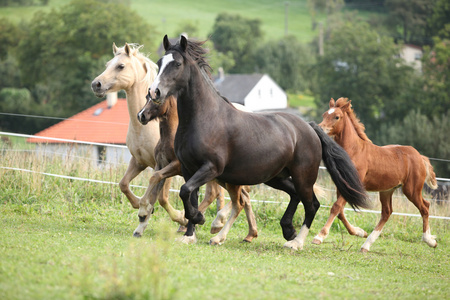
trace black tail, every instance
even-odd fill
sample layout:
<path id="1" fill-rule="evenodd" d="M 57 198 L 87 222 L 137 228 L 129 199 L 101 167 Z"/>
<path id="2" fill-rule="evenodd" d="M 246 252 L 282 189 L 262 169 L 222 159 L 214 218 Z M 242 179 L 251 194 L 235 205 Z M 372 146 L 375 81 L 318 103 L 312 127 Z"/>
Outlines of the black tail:
<path id="1" fill-rule="evenodd" d="M 358 175 L 356 168 L 345 150 L 332 139 L 314 122 L 309 122 L 309 125 L 313 128 L 320 139 L 322 146 L 322 158 L 327 169 L 331 177 L 337 188 L 337 189 L 347 202 L 355 209 L 359 207 L 369 208 L 368 196 Z"/>

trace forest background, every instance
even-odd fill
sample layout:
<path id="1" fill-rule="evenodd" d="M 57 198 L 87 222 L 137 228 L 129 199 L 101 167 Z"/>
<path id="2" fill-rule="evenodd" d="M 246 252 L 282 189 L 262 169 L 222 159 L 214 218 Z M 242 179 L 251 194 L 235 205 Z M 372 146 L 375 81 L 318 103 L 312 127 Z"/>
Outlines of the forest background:
<path id="1" fill-rule="evenodd" d="M 308 106 L 304 111 L 304 118 L 319 121 L 331 98 L 347 97 L 352 100 L 357 114 L 366 127 L 367 134 L 376 145 L 399 144 L 411 145 L 427 156 L 440 159 L 432 161 L 438 177 L 450 177 L 450 165 L 447 160 L 450 156 L 450 114 L 450 2 L 445 0 L 318 0 L 278 1 L 255 0 L 243 1 L 195 1 L 59 0 L 0 0 L 0 130 L 33 134 L 59 121 L 55 118 L 68 117 L 99 102 L 90 91 L 90 81 L 101 72 L 112 54 L 112 42 L 122 46 L 126 41 L 141 44 L 155 62 L 158 58 L 158 50 L 163 36 L 176 37 L 183 33 L 198 39 L 209 39 L 210 61 L 215 73 L 220 66 L 228 73 L 268 73 L 289 95 L 290 107 Z M 406 43 L 423 48 L 422 70 L 418 71 L 404 62 L 399 55 L 401 47 Z M 50 118 L 17 118 L 15 114 L 41 116 Z"/>

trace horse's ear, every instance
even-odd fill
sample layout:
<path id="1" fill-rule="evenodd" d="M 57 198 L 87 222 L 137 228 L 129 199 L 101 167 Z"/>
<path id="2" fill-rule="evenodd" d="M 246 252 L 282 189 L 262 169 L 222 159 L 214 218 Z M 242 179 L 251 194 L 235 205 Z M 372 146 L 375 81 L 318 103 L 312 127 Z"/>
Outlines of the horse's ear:
<path id="1" fill-rule="evenodd" d="M 345 111 L 350 110 L 351 106 L 351 100 L 349 100 L 340 108 Z"/>
<path id="2" fill-rule="evenodd" d="M 114 42 L 113 43 L 112 47 L 113 49 L 113 54 L 115 55 L 118 51 L 118 49 Z"/>
<path id="3" fill-rule="evenodd" d="M 125 44 L 124 48 L 127 55 L 130 56 L 131 56 L 131 49 L 129 45 L 127 44 L 129 43 L 125 43 Z"/>
<path id="4" fill-rule="evenodd" d="M 163 39 L 163 44 L 165 51 L 166 51 L 170 48 L 171 44 L 168 38 L 167 34 L 166 34 Z"/>
<path id="5" fill-rule="evenodd" d="M 329 103 L 329 106 L 330 108 L 335 107 L 335 101 L 332 97 Z"/>
<path id="6" fill-rule="evenodd" d="M 185 36 L 183 35 L 181 35 L 180 40 L 180 45 L 183 51 L 186 51 L 187 47 L 187 40 Z"/>

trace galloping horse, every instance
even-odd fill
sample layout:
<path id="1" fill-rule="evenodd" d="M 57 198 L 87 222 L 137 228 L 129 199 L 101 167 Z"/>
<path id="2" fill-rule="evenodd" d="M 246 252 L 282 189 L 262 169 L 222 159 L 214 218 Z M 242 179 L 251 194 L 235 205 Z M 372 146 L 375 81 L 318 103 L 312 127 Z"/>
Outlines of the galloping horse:
<path id="1" fill-rule="evenodd" d="M 319 125 L 340 145 L 346 150 L 358 170 L 360 178 L 368 191 L 378 191 L 382 208 L 380 221 L 362 246 L 361 251 L 368 252 L 370 247 L 380 234 L 383 227 L 392 213 L 392 196 L 395 190 L 401 186 L 404 194 L 419 210 L 423 219 L 423 233 L 422 240 L 432 247 L 437 247 L 435 237 L 431 235 L 428 219 L 430 203 L 422 197 L 422 191 L 425 181 L 433 189 L 437 188 L 435 174 L 428 158 L 419 154 L 417 150 L 410 146 L 389 145 L 381 147 L 373 144 L 364 131 L 364 126 L 356 116 L 352 108 L 351 103 L 347 98 L 339 98 L 336 102 L 331 98 L 329 105 L 329 110 L 323 114 L 323 120 Z M 328 234 L 332 223 L 336 216 L 341 220 L 350 234 L 362 237 L 367 237 L 367 233 L 360 228 L 352 226 L 345 217 L 344 208 L 346 202 L 345 198 L 338 191 L 338 198 L 331 209 L 329 219 L 318 235 L 314 238 L 313 243 L 320 244 Z"/>
<path id="2" fill-rule="evenodd" d="M 156 171 L 150 179 L 150 188 L 153 192 L 148 204 L 145 199 L 141 199 L 139 215 L 141 217 L 141 222 L 133 235 L 140 236 L 147 225 L 149 213 L 155 202 L 158 191 L 163 187 L 165 179 L 177 175 L 182 175 L 181 170 L 181 164 L 175 155 L 174 144 L 175 136 L 178 125 L 177 100 L 171 95 L 161 106 L 149 100 L 146 105 L 138 114 L 139 121 L 144 125 L 155 119 L 159 119 L 160 123 L 160 134 L 161 138 L 155 148 L 156 160 Z M 253 238 L 257 237 L 257 233 L 256 222 L 247 189 L 243 189 L 241 196 L 244 200 L 245 204 L 244 208 L 248 219 L 249 227 L 249 233 L 244 241 L 251 242 Z M 223 228 L 225 219 L 231 209 L 231 205 L 230 201 L 223 210 L 223 197 L 221 203 L 217 205 L 218 213 L 216 218 L 211 225 L 211 233 L 217 233 Z M 198 209 L 202 214 L 214 199 L 208 195 L 212 187 L 218 185 L 213 181 L 207 184 L 205 199 L 199 206 Z M 180 240 L 185 243 L 196 243 L 196 238 L 194 234 L 192 237 L 183 236 Z M 224 241 L 222 240 L 216 242 L 212 241 L 211 243 L 220 243 Z M 242 106 L 237 108 L 244 109 Z"/>
<path id="3" fill-rule="evenodd" d="M 301 249 L 315 215 L 320 205 L 313 191 L 313 186 L 316 180 L 321 159 L 323 159 L 339 191 L 347 196 L 351 205 L 366 207 L 367 196 L 353 164 L 345 151 L 330 138 L 314 122 L 309 125 L 297 116 L 286 113 L 249 113 L 238 110 L 225 98 L 220 95 L 202 66 L 208 64 L 204 58 L 204 51 L 195 44 L 191 43 L 183 36 L 177 44 L 171 45 L 166 35 L 163 40 L 165 54 L 158 62 L 159 72 L 149 91 L 152 100 L 162 104 L 169 96 L 177 97 L 179 124 L 175 138 L 175 152 L 182 165 L 182 172 L 186 182 L 180 189 L 180 196 L 183 202 L 186 216 L 190 221 L 185 235 L 192 235 L 194 230 L 193 224 L 204 222 L 204 216 L 196 209 L 198 188 L 205 183 L 216 178 L 237 192 L 232 199 L 232 213 L 227 223 L 219 234 L 228 230 L 242 207 L 239 191 L 242 185 L 266 184 L 289 194 L 290 202 L 280 222 L 287 247 L 294 249 Z M 301 200 L 305 210 L 305 219 L 298 236 L 291 221 Z"/>
<path id="4" fill-rule="evenodd" d="M 145 103 L 145 99 L 150 85 L 156 77 L 157 67 L 151 60 L 138 50 L 142 47 L 127 43 L 122 47 L 119 48 L 113 43 L 113 50 L 114 58 L 107 63 L 105 71 L 94 79 L 91 86 L 92 90 L 97 97 L 102 98 L 107 93 L 125 90 L 127 97 L 127 105 L 130 118 L 126 141 L 127 146 L 132 156 L 127 169 L 119 184 L 121 190 L 128 199 L 133 207 L 138 209 L 141 200 L 149 199 L 151 191 L 150 186 L 141 198 L 137 197 L 129 188 L 130 181 L 148 167 L 155 168 L 156 163 L 154 149 L 160 138 L 159 125 L 157 120 L 150 122 L 147 126 L 143 126 L 136 118 L 139 111 Z M 168 195 L 171 181 L 167 179 L 158 198 L 160 205 L 166 210 L 173 221 L 177 222 L 181 225 L 186 225 L 187 221 L 184 217 L 184 213 L 173 208 L 168 201 Z M 210 193 L 208 196 L 213 198 L 222 197 L 223 204 L 223 198 L 220 187 L 217 185 L 209 189 Z"/>

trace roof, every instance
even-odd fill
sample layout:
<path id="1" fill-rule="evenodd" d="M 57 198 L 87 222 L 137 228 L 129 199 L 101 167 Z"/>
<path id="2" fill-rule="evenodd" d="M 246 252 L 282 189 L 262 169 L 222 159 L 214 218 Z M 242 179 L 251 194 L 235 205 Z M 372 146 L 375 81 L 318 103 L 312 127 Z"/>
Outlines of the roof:
<path id="1" fill-rule="evenodd" d="M 244 99 L 255 86 L 261 79 L 265 75 L 261 74 L 227 74 L 223 78 L 219 78 L 215 80 L 215 85 L 220 94 L 225 97 L 230 101 L 244 105 Z"/>
<path id="2" fill-rule="evenodd" d="M 71 117 L 41 131 L 36 134 L 38 136 L 67 139 L 100 143 L 126 144 L 126 138 L 128 129 L 129 117 L 126 99 L 117 99 L 117 103 L 108 109 L 107 99 Z M 28 138 L 26 142 L 35 143 L 66 143 L 64 142 L 47 139 L 32 138 Z"/>

